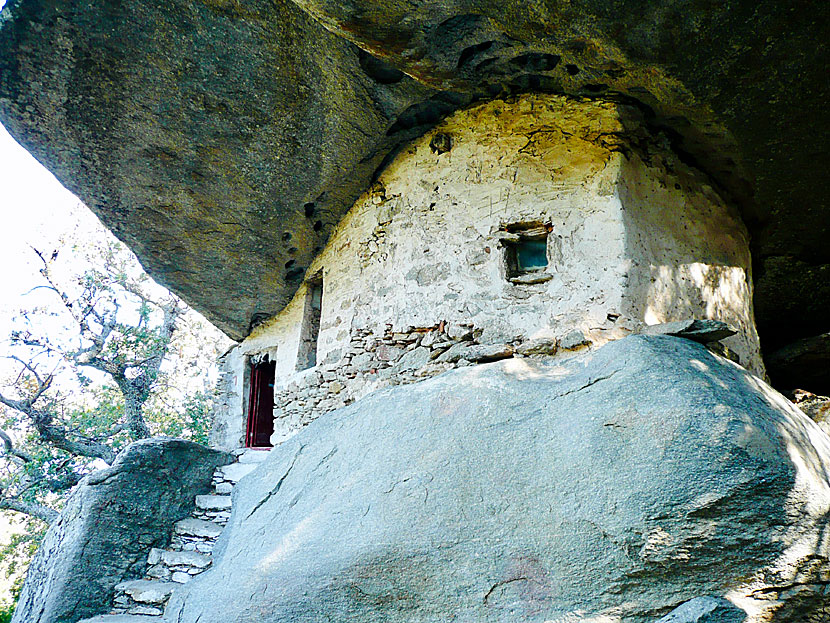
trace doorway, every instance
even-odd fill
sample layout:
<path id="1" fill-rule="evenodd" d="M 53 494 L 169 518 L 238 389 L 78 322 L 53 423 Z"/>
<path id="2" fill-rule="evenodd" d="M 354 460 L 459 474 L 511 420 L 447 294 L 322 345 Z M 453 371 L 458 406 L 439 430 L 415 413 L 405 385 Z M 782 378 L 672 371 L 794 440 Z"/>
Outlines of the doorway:
<path id="1" fill-rule="evenodd" d="M 274 387 L 276 362 L 266 361 L 251 363 L 250 376 L 250 391 L 245 446 L 251 448 L 272 448 L 270 438 L 274 431 Z"/>

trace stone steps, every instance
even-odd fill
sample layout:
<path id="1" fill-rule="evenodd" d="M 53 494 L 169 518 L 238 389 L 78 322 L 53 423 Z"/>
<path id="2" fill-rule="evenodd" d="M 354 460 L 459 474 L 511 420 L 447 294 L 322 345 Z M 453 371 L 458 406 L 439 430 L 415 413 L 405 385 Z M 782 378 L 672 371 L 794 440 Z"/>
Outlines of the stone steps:
<path id="1" fill-rule="evenodd" d="M 175 588 L 175 584 L 170 582 L 140 579 L 123 582 L 116 586 L 116 590 L 123 592 L 139 603 L 156 604 L 164 602 L 169 596 Z"/>
<path id="2" fill-rule="evenodd" d="M 162 616 L 165 604 L 178 584 L 170 581 L 147 579 L 124 581 L 115 587 L 115 594 L 113 614 L 129 614 Z"/>
<path id="3" fill-rule="evenodd" d="M 203 510 L 227 510 L 231 508 L 231 499 L 230 495 L 198 495 L 196 498 L 196 508 Z"/>
<path id="4" fill-rule="evenodd" d="M 229 482 L 234 485 L 243 477 L 258 467 L 258 463 L 233 463 L 216 469 L 217 474 L 214 478 L 214 484 L 225 482 Z"/>
<path id="5" fill-rule="evenodd" d="M 212 549 L 230 516 L 232 503 L 231 492 L 236 482 L 255 469 L 267 458 L 269 452 L 248 450 L 236 452 L 236 462 L 216 469 L 213 480 L 215 494 L 196 496 L 194 512 L 190 516 L 175 523 L 173 527 L 173 535 L 168 549 L 151 548 L 147 560 L 148 567 L 145 579 L 125 581 L 116 586 L 112 613 L 87 620 L 81 623 L 158 623 L 171 594 L 178 587 L 209 568 L 212 562 Z"/>
<path id="6" fill-rule="evenodd" d="M 186 536 L 190 536 L 208 538 L 216 538 L 221 534 L 222 528 L 213 522 L 199 519 L 193 517 L 189 517 L 181 520 L 174 525 L 174 534 Z"/>

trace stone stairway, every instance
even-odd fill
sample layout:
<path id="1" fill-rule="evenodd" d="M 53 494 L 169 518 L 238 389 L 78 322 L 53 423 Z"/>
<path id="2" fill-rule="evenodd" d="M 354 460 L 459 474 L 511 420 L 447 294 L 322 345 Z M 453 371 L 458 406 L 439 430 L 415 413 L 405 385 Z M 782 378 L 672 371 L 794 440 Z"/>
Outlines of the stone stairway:
<path id="1" fill-rule="evenodd" d="M 79 623 L 157 623 L 173 591 L 210 567 L 214 544 L 230 518 L 232 489 L 239 480 L 258 466 L 267 456 L 269 452 L 258 450 L 238 451 L 236 462 L 215 469 L 213 480 L 214 494 L 196 496 L 194 512 L 190 516 L 174 524 L 172 540 L 167 549 L 152 548 L 148 554 L 146 576 L 142 579 L 124 581 L 117 585 L 111 613 L 84 620 Z"/>

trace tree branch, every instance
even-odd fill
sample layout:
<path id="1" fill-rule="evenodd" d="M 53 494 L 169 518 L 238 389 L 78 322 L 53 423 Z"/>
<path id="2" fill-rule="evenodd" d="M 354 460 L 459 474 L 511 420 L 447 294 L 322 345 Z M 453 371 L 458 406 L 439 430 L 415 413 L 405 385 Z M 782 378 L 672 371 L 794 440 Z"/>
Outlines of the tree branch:
<path id="1" fill-rule="evenodd" d="M 59 513 L 53 509 L 37 503 L 24 501 L 14 498 L 0 498 L 0 509 L 6 510 L 10 510 L 36 517 L 47 523 L 51 524 L 59 517 Z"/>
<path id="2" fill-rule="evenodd" d="M 11 438 L 4 430 L 0 429 L 0 439 L 3 442 L 5 453 L 10 456 L 15 457 L 25 463 L 31 462 L 32 460 L 31 456 L 24 452 L 15 448 Z"/>
<path id="3" fill-rule="evenodd" d="M 116 454 L 112 449 L 104 444 L 93 442 L 78 441 L 70 439 L 66 430 L 63 426 L 54 423 L 54 415 L 47 410 L 35 408 L 30 400 L 19 400 L 9 399 L 0 393 L 0 403 L 21 413 L 26 415 L 42 440 L 54 447 L 75 455 L 101 459 L 110 464 L 114 461 Z"/>

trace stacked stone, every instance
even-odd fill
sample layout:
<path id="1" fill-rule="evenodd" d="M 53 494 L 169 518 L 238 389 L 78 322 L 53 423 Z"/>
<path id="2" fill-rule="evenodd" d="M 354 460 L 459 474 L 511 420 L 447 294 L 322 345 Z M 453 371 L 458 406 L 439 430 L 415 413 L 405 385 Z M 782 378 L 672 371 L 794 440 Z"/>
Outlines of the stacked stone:
<path id="1" fill-rule="evenodd" d="M 206 554 L 211 553 L 216 539 L 221 532 L 223 526 L 217 523 L 196 518 L 192 516 L 177 523 L 174 527 L 174 533 L 170 547 L 171 551 L 194 551 Z"/>
<path id="2" fill-rule="evenodd" d="M 561 337 L 517 338 L 509 342 L 497 343 L 482 341 L 483 331 L 470 324 L 440 325 L 427 327 L 411 327 L 402 331 L 387 323 L 382 334 L 377 336 L 371 329 L 354 329 L 349 344 L 337 363 L 324 363 L 304 373 L 281 390 L 275 391 L 275 429 L 286 436 L 324 414 L 349 404 L 370 392 L 387 386 L 413 383 L 455 368 L 515 357 L 549 356 L 561 351 L 572 351 L 591 346 L 593 340 L 581 330 L 572 330 Z M 719 340 L 736 333 L 721 321 L 690 319 L 647 327 L 643 332 L 678 336 L 702 342 L 715 352 L 731 358 Z"/>
<path id="3" fill-rule="evenodd" d="M 442 323 L 431 327 L 411 327 L 405 330 L 395 330 L 391 324 L 386 324 L 382 335 L 377 335 L 370 329 L 353 329 L 349 345 L 336 363 L 320 365 L 288 384 L 284 389 L 275 391 L 275 413 L 276 429 L 282 431 L 299 429 L 323 414 L 347 405 L 369 392 L 386 386 L 413 383 L 458 367 L 529 354 L 551 354 L 556 351 L 558 341 L 551 339 L 526 342 L 488 344 L 479 342 L 483 332 L 470 324 L 447 326 Z M 534 350 L 524 354 L 522 346 L 532 342 Z M 584 344 L 589 343 L 580 332 Z"/>
<path id="4" fill-rule="evenodd" d="M 196 508 L 193 514 L 194 517 L 201 520 L 213 522 L 221 526 L 225 526 L 230 517 L 231 503 L 230 495 L 203 495 L 196 498 Z"/>
<path id="5" fill-rule="evenodd" d="M 187 582 L 211 566 L 213 546 L 230 518 L 232 498 L 230 494 L 234 485 L 268 456 L 266 451 L 237 451 L 237 462 L 217 468 L 213 476 L 214 494 L 197 496 L 191 516 L 177 522 L 173 527 L 173 535 L 170 546 L 165 550 L 153 547 L 148 554 L 146 575 L 144 579 L 125 581 L 116 586 L 116 593 L 113 603 L 112 616 L 162 616 L 165 605 L 176 587 Z"/>

